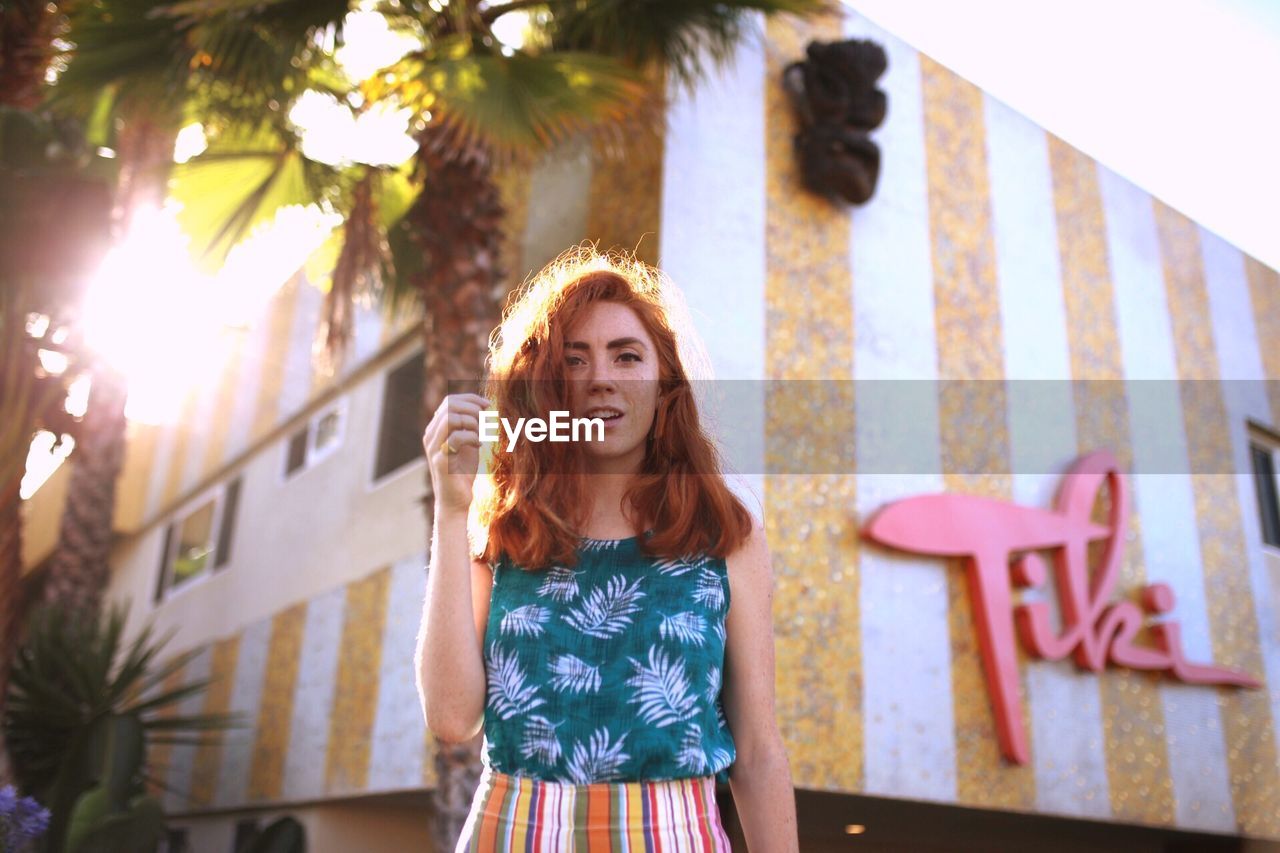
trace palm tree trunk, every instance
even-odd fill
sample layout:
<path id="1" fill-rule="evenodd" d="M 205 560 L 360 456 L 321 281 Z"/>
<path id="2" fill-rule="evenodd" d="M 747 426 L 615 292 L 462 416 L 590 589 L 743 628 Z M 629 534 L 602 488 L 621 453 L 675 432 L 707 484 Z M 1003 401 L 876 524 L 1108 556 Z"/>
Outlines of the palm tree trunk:
<path id="1" fill-rule="evenodd" d="M 506 274 L 501 265 L 504 212 L 488 160 L 482 151 L 463 158 L 444 157 L 438 129 L 430 128 L 420 136 L 419 162 L 426 171 L 424 189 L 406 215 L 411 239 L 421 248 L 424 265 L 415 283 L 425 309 L 422 328 L 425 366 L 423 428 L 447 393 L 479 392 L 482 387 L 489 334 L 499 321 L 500 298 L 506 289 Z M 464 744 L 435 743 L 436 787 L 433 794 L 433 842 L 438 851 L 452 851 L 461 833 L 480 777 L 480 735 Z M 427 531 L 432 530 L 434 499 L 428 471 L 424 505 Z"/>
<path id="2" fill-rule="evenodd" d="M 35 366 L 25 357 L 27 348 L 13 344 L 25 337 L 25 325 L 16 309 L 27 307 L 24 300 L 13 298 L 0 309 L 0 328 L 9 339 L 4 354 L 12 360 L 0 381 L 0 412 L 9 423 L 4 426 L 0 450 L 9 456 L 8 464 L 0 465 L 0 657 L 0 720 L 3 712 L 12 657 L 20 638 L 23 615 L 22 574 L 22 526 L 20 489 L 25 470 L 25 452 L 29 447 L 38 405 L 21 393 L 20 387 L 29 387 L 26 380 Z M 32 110 L 43 100 L 46 70 L 52 53 L 52 43 L 57 23 L 56 4 L 43 0 L 20 0 L 0 6 L 0 105 Z M 0 727 L 0 787 L 14 780 L 6 746 Z M 18 287 L 17 282 L 6 282 L 7 287 Z"/>
<path id="3" fill-rule="evenodd" d="M 9 477 L 0 487 L 0 712 L 3 711 L 13 651 L 19 641 L 21 618 L 22 541 L 20 488 L 23 472 L 21 467 L 16 475 Z M 12 781 L 12 774 L 2 736 L 0 736 L 0 787 Z"/>
<path id="4" fill-rule="evenodd" d="M 80 439 L 71 456 L 72 472 L 57 545 L 50 564 L 43 594 L 44 603 L 58 603 L 80 610 L 88 618 L 96 618 L 109 577 L 108 557 L 112 542 L 117 480 L 123 463 L 127 423 L 124 413 L 127 396 L 127 378 L 100 357 L 90 366 L 91 384 Z M 139 115 L 128 120 L 118 136 L 117 152 L 121 165 L 113 201 L 113 230 L 117 240 L 127 238 L 135 213 L 147 206 L 159 207 L 164 201 L 176 135 L 171 126 Z"/>
<path id="5" fill-rule="evenodd" d="M 52 53 L 52 43 L 58 15 L 54 4 L 45 0 L 18 0 L 0 5 L 0 104 L 26 109 L 35 109 L 43 99 L 46 72 Z"/>
<path id="6" fill-rule="evenodd" d="M 157 117 L 137 115 L 127 119 L 117 138 L 117 156 L 121 164 L 114 196 L 114 215 L 117 239 L 128 235 L 134 214 L 147 207 L 161 208 L 166 198 L 168 179 L 172 168 L 174 151 L 180 116 Z"/>
<path id="7" fill-rule="evenodd" d="M 86 614 L 97 614 L 109 577 L 108 557 L 112 541 L 116 483 L 123 463 L 126 423 L 124 412 L 127 395 L 124 377 L 100 360 L 90 369 L 91 379 L 90 396 L 80 430 L 81 439 L 73 451 L 71 474 L 65 507 L 61 518 L 59 540 L 48 571 L 43 597 L 44 602 L 58 602 Z"/>

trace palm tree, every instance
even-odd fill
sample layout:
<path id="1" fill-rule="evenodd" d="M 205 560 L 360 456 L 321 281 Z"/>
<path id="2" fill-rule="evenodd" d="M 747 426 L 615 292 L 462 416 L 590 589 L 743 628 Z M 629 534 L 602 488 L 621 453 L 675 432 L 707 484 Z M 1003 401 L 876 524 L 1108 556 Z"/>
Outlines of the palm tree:
<path id="1" fill-rule="evenodd" d="M 0 239 L 4 240 L 0 268 L 0 363 L 7 367 L 0 379 L 0 487 L 0 712 L 7 683 L 11 651 L 18 641 L 21 623 L 22 535 L 20 488 L 25 472 L 25 460 L 34 432 L 40 428 L 44 413 L 55 413 L 67 390 L 60 381 L 37 375 L 38 354 L 30 344 L 28 316 L 39 313 L 33 304 L 38 290 L 29 276 L 19 271 L 20 260 L 13 253 L 22 244 L 7 237 L 13 224 L 7 212 L 19 209 L 10 198 L 0 199 Z M 38 126 L 36 117 L 21 113 L 38 104 L 47 64 L 54 17 L 47 3 L 28 0 L 0 7 L 0 129 L 1 151 L 12 150 L 12 140 L 20 135 L 38 139 L 49 131 Z M 10 176 L 23 165 L 6 155 L 0 163 L 0 193 L 18 192 Z M 0 786 L 8 781 L 10 775 L 7 753 L 0 735 Z"/>
<path id="2" fill-rule="evenodd" d="M 49 107 L 61 114 L 78 115 L 88 123 L 91 143 L 113 150 L 118 171 L 112 194 L 112 232 L 114 240 L 123 240 L 140 210 L 159 207 L 165 200 L 176 135 L 182 124 L 191 51 L 168 21 L 150 16 L 155 4 L 145 0 L 109 0 L 105 2 L 66 4 L 57 34 L 72 41 L 69 62 L 65 49 L 59 57 L 66 66 L 48 92 Z M 107 359 L 96 357 L 88 363 L 90 392 L 79 429 L 57 544 L 45 574 L 42 598 L 49 603 L 59 603 L 82 612 L 86 618 L 96 618 L 108 578 L 108 553 L 112 541 L 117 479 L 123 463 L 126 429 L 127 380 Z"/>
<path id="3" fill-rule="evenodd" d="M 393 31 L 412 35 L 416 48 L 365 80 L 348 80 L 335 60 L 348 0 L 182 0 L 147 18 L 148 24 L 165 21 L 182 37 L 136 55 L 117 47 L 116 24 L 71 37 L 81 50 L 98 43 L 103 61 L 86 73 L 94 79 L 122 81 L 167 54 L 166 68 L 181 70 L 188 115 L 200 118 L 209 144 L 205 153 L 174 169 L 171 192 L 184 203 L 183 223 L 202 257 L 215 266 L 255 226 L 270 219 L 283 204 L 317 203 L 344 216 L 328 250 L 335 258 L 323 309 L 326 369 L 335 369 L 349 344 L 353 298 L 369 292 L 390 312 L 409 306 L 422 313 L 425 372 L 422 424 L 448 390 L 480 386 L 489 332 L 498 322 L 500 301 L 513 284 L 500 259 L 504 214 L 494 175 L 584 133 L 599 141 L 658 137 L 664 118 L 664 77 L 692 87 L 710 67 L 730 57 L 753 12 L 807 14 L 827 9 L 827 0 L 649 0 L 518 0 L 487 4 L 478 0 L 383 0 L 375 7 Z M 388 106 L 409 108 L 418 149 L 405 167 L 360 163 L 336 167 L 308 159 L 287 112 L 307 90 L 320 91 L 356 113 Z M 437 846 L 447 849 L 458 835 L 477 776 L 477 740 L 462 746 L 437 744 Z M 504 45 L 494 34 L 495 21 L 515 13 L 527 16 L 523 46 Z M 143 0 L 100 0 L 97 6 L 137 6 Z M 423 500 L 430 530 L 431 494 Z"/>
<path id="4" fill-rule="evenodd" d="M 167 197 L 176 136 L 192 111 L 208 116 L 219 113 L 235 126 L 226 136 L 256 146 L 267 130 L 255 116 L 268 115 L 271 98 L 306 84 L 323 89 L 323 74 L 332 62 L 320 57 L 299 75 L 287 61 L 304 51 L 316 32 L 341 25 L 348 3 L 273 3 L 253 26 L 243 26 L 235 16 L 191 28 L 177 18 L 158 15 L 154 0 L 99 0 L 70 4 L 56 31 L 70 45 L 58 58 L 66 65 L 50 92 L 50 104 L 57 112 L 82 118 L 91 127 L 90 142 L 112 149 L 120 169 L 113 193 L 112 216 L 114 239 L 124 239 L 139 212 L 160 207 Z M 107 558 L 113 534 L 116 487 L 123 460 L 126 430 L 127 379 L 103 358 L 90 362 L 90 393 L 80 425 L 58 542 L 43 583 L 43 600 L 81 609 L 89 619 L 97 616 L 109 574 Z M 313 201 L 333 179 L 332 169 L 308 162 L 305 166 L 310 179 L 303 200 Z M 271 79 L 284 90 L 262 87 L 246 98 L 233 93 L 250 91 L 238 78 L 225 79 L 225 72 L 240 75 L 245 67 L 257 69 L 258 80 Z M 210 66 L 211 50 L 235 57 L 240 66 Z M 260 201 L 270 210 L 299 199 L 269 195 Z"/>
<path id="5" fill-rule="evenodd" d="M 0 366 L 0 550 L 0 710 L 4 703 L 11 654 L 20 640 L 23 615 L 21 483 L 25 475 L 27 456 L 37 429 L 79 439 L 79 426 L 64 407 L 71 381 L 84 369 L 85 359 L 74 336 L 64 337 L 72 325 L 82 283 L 106 248 L 109 223 L 109 192 L 112 164 L 87 152 L 75 131 L 31 112 L 0 105 Z M 0 736 L 0 780 L 7 778 L 7 754 Z M 40 350 L 66 366 L 43 365 Z"/>
<path id="6" fill-rule="evenodd" d="M 45 110 L 50 119 L 6 113 L 3 211 L 25 214 L 4 224 L 4 365 L 15 367 L 4 387 L 5 439 L 0 485 L 0 706 L 4 702 L 6 675 L 22 624 L 20 483 L 33 430 L 43 427 L 75 439 L 70 483 L 57 546 L 45 574 L 42 597 L 96 618 L 106 581 L 117 477 L 122 464 L 125 432 L 126 380 L 109 364 L 84 348 L 79 315 L 83 287 L 111 240 L 126 234 L 136 210 L 163 202 L 185 92 L 179 65 L 181 37 L 167 21 L 149 21 L 150 2 L 76 4 L 23 0 L 2 6 L 4 29 L 0 36 L 0 104 Z M 69 382 L 85 374 L 91 386 L 85 413 L 78 421 L 67 417 L 63 405 Z M 48 85 L 49 70 L 66 64 L 55 40 L 69 36 L 84 40 L 73 68 L 62 70 L 56 90 Z M 68 369 L 53 377 L 38 368 L 39 348 L 74 356 Z M 122 57 L 155 57 L 148 67 L 132 66 L 133 77 L 104 73 L 120 66 Z M 43 152 L 48 162 L 13 159 L 28 152 Z M 113 148 L 117 156 L 109 160 L 95 154 L 101 145 Z M 39 318 L 38 334 L 28 334 L 31 317 Z M 67 134 L 72 125 L 83 133 L 75 139 Z M 53 148 L 33 144 L 57 142 Z"/>

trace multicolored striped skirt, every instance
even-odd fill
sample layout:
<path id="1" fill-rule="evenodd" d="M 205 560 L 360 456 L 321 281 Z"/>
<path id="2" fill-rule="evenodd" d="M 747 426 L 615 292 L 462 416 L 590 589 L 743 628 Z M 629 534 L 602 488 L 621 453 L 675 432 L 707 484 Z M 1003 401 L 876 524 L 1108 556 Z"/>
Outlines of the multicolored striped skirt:
<path id="1" fill-rule="evenodd" d="M 562 851 L 610 853 L 731 853 L 730 843 L 722 825 L 715 798 L 715 777 L 709 776 L 664 781 L 580 784 L 558 783 L 508 775 L 485 767 L 455 853 L 558 853 Z"/>

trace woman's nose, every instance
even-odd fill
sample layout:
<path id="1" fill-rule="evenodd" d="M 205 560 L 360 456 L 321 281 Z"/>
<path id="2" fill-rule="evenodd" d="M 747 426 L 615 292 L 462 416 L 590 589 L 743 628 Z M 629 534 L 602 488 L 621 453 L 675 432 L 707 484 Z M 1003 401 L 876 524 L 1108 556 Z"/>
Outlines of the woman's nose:
<path id="1" fill-rule="evenodd" d="M 615 380 L 610 369 L 607 367 L 601 368 L 593 369 L 589 381 L 589 391 L 593 392 L 602 391 L 612 391 L 615 387 Z"/>
<path id="2" fill-rule="evenodd" d="M 588 370 L 589 387 L 594 391 L 599 387 L 612 388 L 615 382 L 614 366 L 610 364 L 608 359 L 594 360 Z"/>

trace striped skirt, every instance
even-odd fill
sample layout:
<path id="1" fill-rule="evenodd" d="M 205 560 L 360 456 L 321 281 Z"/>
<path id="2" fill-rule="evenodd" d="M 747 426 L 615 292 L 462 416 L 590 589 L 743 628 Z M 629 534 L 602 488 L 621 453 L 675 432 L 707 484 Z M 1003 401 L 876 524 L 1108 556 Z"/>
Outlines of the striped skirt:
<path id="1" fill-rule="evenodd" d="M 730 843 L 721 823 L 715 797 L 715 777 L 709 776 L 667 781 L 580 784 L 550 782 L 508 775 L 485 767 L 455 853 L 580 853 L 731 853 Z"/>

